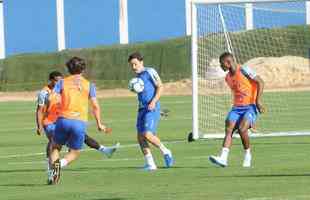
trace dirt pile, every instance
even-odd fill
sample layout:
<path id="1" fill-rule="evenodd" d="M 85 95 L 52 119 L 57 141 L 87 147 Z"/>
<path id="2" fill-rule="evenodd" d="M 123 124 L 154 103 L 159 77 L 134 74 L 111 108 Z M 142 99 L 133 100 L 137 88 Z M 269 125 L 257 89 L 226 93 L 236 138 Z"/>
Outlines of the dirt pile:
<path id="1" fill-rule="evenodd" d="M 283 57 L 262 57 L 256 58 L 249 60 L 246 64 L 255 69 L 257 73 L 263 78 L 266 84 L 266 89 L 289 88 L 291 89 L 297 87 L 310 87 L 310 59 L 300 57 L 292 56 L 285 56 Z"/>

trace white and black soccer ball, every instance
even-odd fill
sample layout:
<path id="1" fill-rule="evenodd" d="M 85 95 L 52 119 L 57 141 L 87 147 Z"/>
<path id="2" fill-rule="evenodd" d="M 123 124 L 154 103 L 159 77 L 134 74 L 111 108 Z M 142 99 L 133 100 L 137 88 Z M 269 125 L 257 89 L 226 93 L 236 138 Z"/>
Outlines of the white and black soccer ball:
<path id="1" fill-rule="evenodd" d="M 133 92 L 138 93 L 142 92 L 144 89 L 144 83 L 142 79 L 141 78 L 135 77 L 136 78 L 132 78 L 129 82 L 128 86 L 129 90 Z"/>

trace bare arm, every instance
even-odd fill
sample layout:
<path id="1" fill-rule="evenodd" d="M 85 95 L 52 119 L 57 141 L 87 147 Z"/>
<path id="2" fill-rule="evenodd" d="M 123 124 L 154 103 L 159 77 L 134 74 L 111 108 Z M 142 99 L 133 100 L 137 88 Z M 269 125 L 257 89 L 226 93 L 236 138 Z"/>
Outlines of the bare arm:
<path id="1" fill-rule="evenodd" d="M 163 90 L 163 85 L 161 81 L 159 80 L 157 83 L 156 88 L 156 92 L 154 97 L 150 103 L 148 109 L 151 110 L 155 109 L 156 104 L 157 100 L 158 102 L 162 94 Z"/>
<path id="2" fill-rule="evenodd" d="M 43 121 L 45 110 L 45 106 L 39 106 L 38 104 L 36 112 L 36 119 L 37 129 L 36 133 L 39 135 L 42 135 L 43 129 Z"/>
<path id="3" fill-rule="evenodd" d="M 263 93 L 265 83 L 264 82 L 262 78 L 258 75 L 253 79 L 257 84 L 257 92 L 256 105 L 260 113 L 264 113 L 265 112 L 265 108 L 262 104 L 261 102 L 261 98 Z"/>
<path id="4" fill-rule="evenodd" d="M 106 127 L 101 121 L 101 110 L 97 100 L 97 98 L 93 97 L 95 98 L 90 98 L 91 105 L 92 109 L 93 116 L 95 117 L 96 123 L 99 131 L 103 131 L 107 133 L 110 133 L 111 131 L 111 129 Z"/>

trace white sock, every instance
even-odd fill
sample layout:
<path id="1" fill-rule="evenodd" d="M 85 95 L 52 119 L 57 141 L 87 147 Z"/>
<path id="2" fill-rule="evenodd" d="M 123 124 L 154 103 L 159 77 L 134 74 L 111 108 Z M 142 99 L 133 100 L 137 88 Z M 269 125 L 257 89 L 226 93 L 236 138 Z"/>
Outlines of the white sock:
<path id="1" fill-rule="evenodd" d="M 68 161 L 65 159 L 61 159 L 60 162 L 61 168 L 63 168 L 68 165 Z"/>
<path id="2" fill-rule="evenodd" d="M 163 143 L 160 143 L 159 146 L 159 148 L 163 155 L 168 154 L 172 153 L 171 152 L 170 150 L 165 147 Z"/>
<path id="3" fill-rule="evenodd" d="M 97 150 L 104 152 L 106 148 L 105 146 L 101 145 L 100 144 L 100 148 Z"/>
<path id="4" fill-rule="evenodd" d="M 221 159 L 225 160 L 226 161 L 227 161 L 229 153 L 229 148 L 223 147 L 222 149 L 221 156 L 220 154 Z"/>
<path id="5" fill-rule="evenodd" d="M 151 166 L 156 166 L 152 155 L 153 154 L 149 153 L 144 156 L 146 164 L 150 165 Z"/>
<path id="6" fill-rule="evenodd" d="M 245 156 L 251 156 L 251 154 L 250 147 L 249 149 L 245 149 Z"/>
<path id="7" fill-rule="evenodd" d="M 50 165 L 49 158 L 46 159 L 47 165 L 47 171 L 50 171 L 51 169 Z"/>

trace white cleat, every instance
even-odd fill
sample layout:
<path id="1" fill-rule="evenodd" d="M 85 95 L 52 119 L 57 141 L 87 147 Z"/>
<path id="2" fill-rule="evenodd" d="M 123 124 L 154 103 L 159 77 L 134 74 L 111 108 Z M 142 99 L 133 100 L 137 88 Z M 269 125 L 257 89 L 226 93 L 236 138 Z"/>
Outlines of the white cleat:
<path id="1" fill-rule="evenodd" d="M 157 170 L 157 166 L 155 165 L 151 165 L 145 164 L 143 168 L 144 171 L 153 171 Z"/>
<path id="2" fill-rule="evenodd" d="M 47 173 L 48 179 L 47 180 L 47 184 L 50 185 L 53 183 L 53 170 L 49 169 L 48 169 Z"/>
<path id="3" fill-rule="evenodd" d="M 209 159 L 212 163 L 221 167 L 227 167 L 227 160 L 224 160 L 217 156 L 209 156 Z"/>
<path id="4" fill-rule="evenodd" d="M 102 150 L 103 155 L 104 154 L 109 158 L 111 158 L 116 150 L 120 147 L 120 143 L 117 143 L 113 146 L 104 148 L 104 150 Z"/>
<path id="5" fill-rule="evenodd" d="M 247 155 L 244 157 L 243 166 L 243 167 L 247 168 L 251 167 L 251 163 L 252 157 L 251 155 Z"/>

